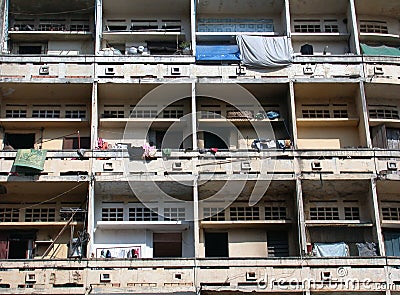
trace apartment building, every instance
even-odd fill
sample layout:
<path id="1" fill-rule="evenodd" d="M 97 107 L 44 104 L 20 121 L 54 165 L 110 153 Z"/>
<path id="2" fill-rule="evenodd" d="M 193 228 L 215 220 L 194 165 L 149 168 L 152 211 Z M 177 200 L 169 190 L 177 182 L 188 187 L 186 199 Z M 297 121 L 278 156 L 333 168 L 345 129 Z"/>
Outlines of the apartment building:
<path id="1" fill-rule="evenodd" d="M 396 0 L 151 0 L 105 0 L 39 1 L 1 0 L 0 109 L 0 294 L 238 294 L 251 292 L 277 294 L 400 294 L 400 289 L 400 49 L 400 2 Z M 267 43 L 264 55 L 275 58 L 268 50 L 270 42 L 283 44 L 292 57 L 277 66 L 254 58 L 258 66 L 248 66 L 242 44 L 248 36 Z"/>

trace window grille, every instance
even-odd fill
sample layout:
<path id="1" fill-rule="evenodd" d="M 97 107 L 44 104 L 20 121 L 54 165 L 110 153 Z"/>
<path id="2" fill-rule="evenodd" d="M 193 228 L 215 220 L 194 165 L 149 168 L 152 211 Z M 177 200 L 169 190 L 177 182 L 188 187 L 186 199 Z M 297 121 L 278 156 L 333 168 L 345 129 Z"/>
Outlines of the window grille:
<path id="1" fill-rule="evenodd" d="M 385 220 L 392 220 L 399 221 L 400 219 L 400 207 L 383 207 L 382 210 L 382 219 Z"/>
<path id="2" fill-rule="evenodd" d="M 339 220 L 339 211 L 337 207 L 311 207 L 310 210 L 310 219 L 313 220 Z"/>
<path id="3" fill-rule="evenodd" d="M 18 222 L 19 220 L 19 209 L 15 208 L 0 208 L 0 222 Z"/>
<path id="4" fill-rule="evenodd" d="M 55 208 L 27 208 L 25 212 L 25 221 L 28 222 L 54 222 L 55 220 Z"/>
<path id="5" fill-rule="evenodd" d="M 257 220 L 260 220 L 259 209 L 258 207 L 231 207 L 230 210 L 230 220 L 235 221 Z"/>
<path id="6" fill-rule="evenodd" d="M 66 110 L 65 113 L 65 117 L 68 118 L 78 118 L 82 119 L 86 118 L 86 110 Z"/>
<path id="7" fill-rule="evenodd" d="M 203 208 L 203 219 L 206 221 L 225 221 L 225 212 L 223 208 Z"/>
<path id="8" fill-rule="evenodd" d="M 164 208 L 164 218 L 167 220 L 185 220 L 185 208 Z"/>
<path id="9" fill-rule="evenodd" d="M 267 206 L 269 207 L 265 207 L 265 220 L 285 220 L 287 217 L 286 207 L 280 206 Z"/>
<path id="10" fill-rule="evenodd" d="M 365 33 L 373 33 L 384 34 L 388 34 L 388 27 L 386 22 L 382 21 L 375 21 L 361 20 L 360 23 L 360 32 Z"/>
<path id="11" fill-rule="evenodd" d="M 123 221 L 123 208 L 102 208 L 102 221 Z"/>
<path id="12" fill-rule="evenodd" d="M 129 221 L 158 221 L 158 214 L 154 211 L 148 208 L 143 208 L 140 207 L 136 208 L 129 208 Z"/>
<path id="13" fill-rule="evenodd" d="M 345 207 L 344 210 L 345 216 L 345 220 L 359 220 L 360 218 L 360 212 L 359 207 Z"/>

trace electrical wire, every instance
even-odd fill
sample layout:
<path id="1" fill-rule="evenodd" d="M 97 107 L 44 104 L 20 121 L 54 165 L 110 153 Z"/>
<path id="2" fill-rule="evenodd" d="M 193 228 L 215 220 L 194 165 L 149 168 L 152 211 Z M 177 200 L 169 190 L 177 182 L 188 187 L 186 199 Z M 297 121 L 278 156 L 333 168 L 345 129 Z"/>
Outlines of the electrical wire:
<path id="1" fill-rule="evenodd" d="M 59 15 L 72 13 L 76 13 L 90 10 L 95 8 L 95 6 L 90 6 L 92 7 L 82 8 L 84 9 L 66 11 L 56 12 L 48 12 L 34 13 L 20 12 L 16 12 L 10 11 L 9 14 L 16 15 L 21 15 L 34 16 L 53 15 Z"/>

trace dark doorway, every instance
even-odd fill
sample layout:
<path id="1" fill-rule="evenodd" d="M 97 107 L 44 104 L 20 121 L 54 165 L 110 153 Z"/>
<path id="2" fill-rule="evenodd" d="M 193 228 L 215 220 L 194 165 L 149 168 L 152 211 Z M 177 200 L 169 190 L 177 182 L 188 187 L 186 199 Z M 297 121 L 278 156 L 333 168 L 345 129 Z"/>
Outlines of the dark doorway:
<path id="1" fill-rule="evenodd" d="M 80 137 L 80 139 L 78 137 L 67 137 L 63 139 L 63 149 L 79 149 L 77 148 L 86 149 L 90 149 L 90 137 Z M 80 144 L 79 145 L 79 140 L 80 140 Z"/>
<path id="2" fill-rule="evenodd" d="M 228 242 L 228 235 L 227 231 L 222 233 L 205 233 L 205 256 L 208 257 L 229 257 Z"/>
<path id="3" fill-rule="evenodd" d="M 268 257 L 288 257 L 289 255 L 289 248 L 288 235 L 287 231 L 268 231 L 267 234 Z"/>
<path id="4" fill-rule="evenodd" d="M 160 257 L 182 257 L 182 233 L 153 233 L 153 255 L 155 258 Z"/>
<path id="5" fill-rule="evenodd" d="M 5 136 L 5 146 L 10 146 L 15 149 L 29 149 L 34 148 L 35 139 L 35 135 L 34 133 L 22 134 L 18 134 L 6 133 Z"/>
<path id="6" fill-rule="evenodd" d="M 21 54 L 42 54 L 42 46 L 40 45 L 30 46 L 26 45 L 22 46 L 20 44 L 18 53 Z"/>
<path id="7" fill-rule="evenodd" d="M 228 149 L 227 143 L 220 137 L 216 134 L 209 132 L 204 131 L 204 147 L 207 148 L 213 148 L 224 149 Z M 221 132 L 218 133 L 221 134 Z"/>
<path id="8" fill-rule="evenodd" d="M 392 231 L 387 231 L 383 232 L 386 255 L 387 256 L 400 256 L 400 231 L 396 230 L 390 230 Z"/>
<path id="9" fill-rule="evenodd" d="M 182 132 L 178 132 L 168 131 L 168 133 L 165 131 L 156 131 L 156 141 L 155 145 L 157 149 L 167 148 L 174 149 L 182 149 L 183 147 L 183 136 Z"/>
<path id="10" fill-rule="evenodd" d="M 28 242 L 30 241 L 23 239 L 11 239 L 10 238 L 9 243 L 8 259 L 25 259 L 27 258 L 28 248 Z"/>

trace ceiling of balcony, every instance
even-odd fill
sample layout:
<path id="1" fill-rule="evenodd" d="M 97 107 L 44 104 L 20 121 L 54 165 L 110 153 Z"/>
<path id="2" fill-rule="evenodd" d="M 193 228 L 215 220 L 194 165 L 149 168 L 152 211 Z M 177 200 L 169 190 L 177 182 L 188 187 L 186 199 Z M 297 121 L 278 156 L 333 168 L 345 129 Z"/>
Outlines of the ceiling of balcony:
<path id="1" fill-rule="evenodd" d="M 367 197 L 369 193 L 370 185 L 370 180 L 343 180 L 331 181 L 321 179 L 323 180 L 316 181 L 306 180 L 302 182 L 302 186 L 305 197 L 312 197 L 314 198 L 323 197 L 327 199 L 331 199 L 343 197 L 362 196 Z"/>
<path id="2" fill-rule="evenodd" d="M 386 84 L 370 83 L 366 83 L 365 86 L 366 91 L 365 89 L 367 99 L 369 98 L 390 99 L 399 99 L 400 87 L 400 85 L 392 84 Z"/>
<path id="3" fill-rule="evenodd" d="M 292 15 L 304 14 L 308 15 L 329 14 L 345 14 L 347 10 L 347 6 L 349 1 L 345 0 L 323 0 L 325 1 L 317 0 L 295 0 L 290 2 L 290 10 Z"/>
<path id="4" fill-rule="evenodd" d="M 103 0 L 103 13 L 105 17 L 111 16 L 116 17 L 116 16 L 125 17 L 146 16 L 155 18 L 164 16 L 173 15 L 183 15 L 189 18 L 190 16 L 190 1 L 186 0 L 152 0 L 150 5 L 149 1 L 137 0 Z"/>
<path id="5" fill-rule="evenodd" d="M 347 97 L 354 97 L 355 94 L 358 87 L 358 83 L 296 83 L 294 91 L 295 97 L 297 99 L 321 99 L 319 98 L 331 99 Z"/>
<path id="6" fill-rule="evenodd" d="M 90 14 L 94 13 L 94 0 L 71 0 L 67 1 L 51 0 L 32 1 L 20 0 L 10 0 L 10 12 L 14 13 L 25 14 L 36 14 L 40 16 L 44 16 L 44 14 L 58 14 L 62 15 L 66 13 L 71 12 Z"/>
<path id="7" fill-rule="evenodd" d="M 399 18 L 400 12 L 400 0 L 387 0 L 383 1 L 369 0 L 355 0 L 356 11 L 357 15 L 370 15 L 387 16 L 395 18 Z"/>
<path id="8" fill-rule="evenodd" d="M 245 15 L 247 14 L 253 16 L 260 15 L 264 15 L 279 14 L 283 11 L 284 5 L 284 0 L 197 0 L 197 8 L 198 12 L 202 14 L 231 15 Z"/>

